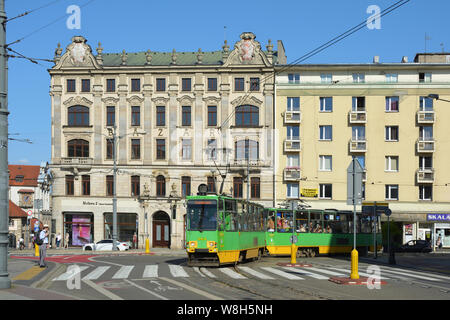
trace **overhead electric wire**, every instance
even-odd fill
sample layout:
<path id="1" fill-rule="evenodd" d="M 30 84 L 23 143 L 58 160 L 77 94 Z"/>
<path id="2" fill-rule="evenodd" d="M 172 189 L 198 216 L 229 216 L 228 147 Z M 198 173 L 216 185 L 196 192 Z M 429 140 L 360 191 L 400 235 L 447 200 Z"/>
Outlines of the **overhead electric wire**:
<path id="1" fill-rule="evenodd" d="M 5 20 L 4 23 L 6 23 L 16 19 L 19 18 L 23 17 L 29 14 L 52 5 L 53 4 L 58 2 L 62 0 L 56 0 L 51 2 L 50 2 L 37 8 L 27 11 L 19 15 L 9 19 Z"/>

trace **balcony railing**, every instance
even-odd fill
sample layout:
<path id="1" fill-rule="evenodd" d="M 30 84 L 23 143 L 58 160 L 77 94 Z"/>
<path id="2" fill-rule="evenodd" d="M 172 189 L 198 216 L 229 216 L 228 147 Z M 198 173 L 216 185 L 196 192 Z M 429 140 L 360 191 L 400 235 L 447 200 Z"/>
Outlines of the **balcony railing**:
<path id="1" fill-rule="evenodd" d="M 255 167 L 270 166 L 270 161 L 263 160 L 259 159 L 249 159 L 248 162 L 249 167 Z M 241 168 L 247 167 L 247 159 L 234 159 L 231 163 L 230 165 L 233 167 L 243 167 Z"/>
<path id="2" fill-rule="evenodd" d="M 292 137 L 288 139 L 285 139 L 284 142 L 284 151 L 287 152 L 296 152 L 301 151 L 301 147 L 300 138 L 298 137 Z"/>
<path id="3" fill-rule="evenodd" d="M 435 143 L 433 138 L 429 138 L 423 139 L 421 138 L 417 140 L 417 152 L 422 153 L 431 153 L 435 151 Z"/>
<path id="4" fill-rule="evenodd" d="M 435 121 L 435 115 L 434 111 L 418 111 L 417 114 L 417 122 L 420 124 L 427 124 L 434 123 Z"/>
<path id="5" fill-rule="evenodd" d="M 351 152 L 366 152 L 367 150 L 367 141 L 365 140 L 357 139 L 359 140 L 353 139 L 352 138 L 349 142 L 350 153 Z"/>
<path id="6" fill-rule="evenodd" d="M 287 181 L 300 181 L 301 177 L 301 174 L 300 167 L 286 167 L 284 170 L 284 180 Z"/>
<path id="7" fill-rule="evenodd" d="M 366 123 L 367 121 L 367 116 L 366 111 L 350 111 L 349 114 L 349 122 L 352 124 L 357 124 Z"/>
<path id="8" fill-rule="evenodd" d="M 61 162 L 59 163 L 63 166 L 72 167 L 88 167 L 92 166 L 93 162 L 93 159 L 91 158 L 61 158 Z"/>
<path id="9" fill-rule="evenodd" d="M 299 111 L 286 111 L 284 114 L 284 122 L 287 124 L 300 124 L 301 122 L 301 112 Z"/>
<path id="10" fill-rule="evenodd" d="M 434 181 L 434 169 L 432 168 L 421 168 L 416 171 L 417 182 L 420 183 L 433 183 Z"/>

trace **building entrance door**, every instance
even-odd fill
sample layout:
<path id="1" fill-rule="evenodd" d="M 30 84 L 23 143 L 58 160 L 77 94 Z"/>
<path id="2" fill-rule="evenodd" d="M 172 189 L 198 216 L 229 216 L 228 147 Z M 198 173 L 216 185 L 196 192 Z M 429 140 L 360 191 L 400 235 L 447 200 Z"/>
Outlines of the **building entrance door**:
<path id="1" fill-rule="evenodd" d="M 153 247 L 161 247 L 170 248 L 170 220 L 169 215 L 164 212 L 160 211 L 161 212 L 156 212 L 153 216 L 153 242 L 152 240 Z"/>

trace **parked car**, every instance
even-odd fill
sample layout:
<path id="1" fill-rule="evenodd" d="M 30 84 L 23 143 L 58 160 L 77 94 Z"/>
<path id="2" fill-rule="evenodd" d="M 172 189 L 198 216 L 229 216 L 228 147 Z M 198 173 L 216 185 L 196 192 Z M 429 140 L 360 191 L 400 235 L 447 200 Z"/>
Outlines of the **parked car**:
<path id="1" fill-rule="evenodd" d="M 406 243 L 399 247 L 396 251 L 399 252 L 418 252 L 427 253 L 432 251 L 431 244 L 430 242 L 423 240 L 410 240 L 410 241 Z"/>
<path id="2" fill-rule="evenodd" d="M 111 239 L 106 239 L 108 240 L 103 240 L 99 241 L 96 243 L 90 243 L 86 244 L 83 246 L 83 250 L 104 251 L 112 251 L 113 249 L 113 240 Z M 121 251 L 129 250 L 130 246 L 125 242 L 121 242 L 117 241 L 117 248 L 120 252 Z"/>

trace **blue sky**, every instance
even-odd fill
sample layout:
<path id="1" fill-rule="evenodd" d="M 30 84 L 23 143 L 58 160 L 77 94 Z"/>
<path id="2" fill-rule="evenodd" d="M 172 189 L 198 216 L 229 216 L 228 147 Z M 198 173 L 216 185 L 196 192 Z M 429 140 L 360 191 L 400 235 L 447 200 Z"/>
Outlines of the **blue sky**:
<path id="1" fill-rule="evenodd" d="M 232 47 L 243 31 L 252 31 L 265 48 L 269 38 L 275 45 L 277 40 L 283 40 L 289 63 L 294 60 L 368 18 L 367 8 L 371 5 L 378 5 L 382 11 L 397 0 L 348 0 L 344 1 L 326 0 L 304 1 L 299 0 L 255 1 L 174 0 L 170 1 L 130 0 L 61 0 L 54 3 L 50 0 L 6 0 L 6 11 L 9 19 L 29 10 L 51 3 L 51 5 L 9 22 L 7 26 L 7 43 L 28 36 L 10 47 L 28 57 L 47 59 L 53 59 L 58 41 L 65 50 L 73 35 L 83 35 L 94 50 L 100 40 L 105 52 L 120 52 L 124 49 L 128 52 L 152 50 L 157 51 L 197 51 L 199 47 L 204 51 L 220 50 L 225 36 Z M 382 18 L 380 29 L 363 29 L 306 61 L 304 63 L 367 63 L 372 61 L 374 55 L 379 55 L 381 62 L 400 62 L 403 55 L 412 61 L 416 53 L 425 51 L 425 32 L 431 39 L 427 41 L 427 52 L 442 52 L 442 44 L 446 51 L 450 51 L 450 18 L 450 0 L 411 0 L 410 2 Z M 36 164 L 51 160 L 51 109 L 49 92 L 50 78 L 47 71 L 53 64 L 46 62 L 36 65 L 24 59 L 10 58 L 9 63 L 9 133 L 21 133 L 11 137 L 32 140 L 33 144 L 9 141 L 9 164 Z M 65 12 L 70 5 L 81 6 L 81 30 L 69 30 L 65 24 L 70 15 Z"/>

